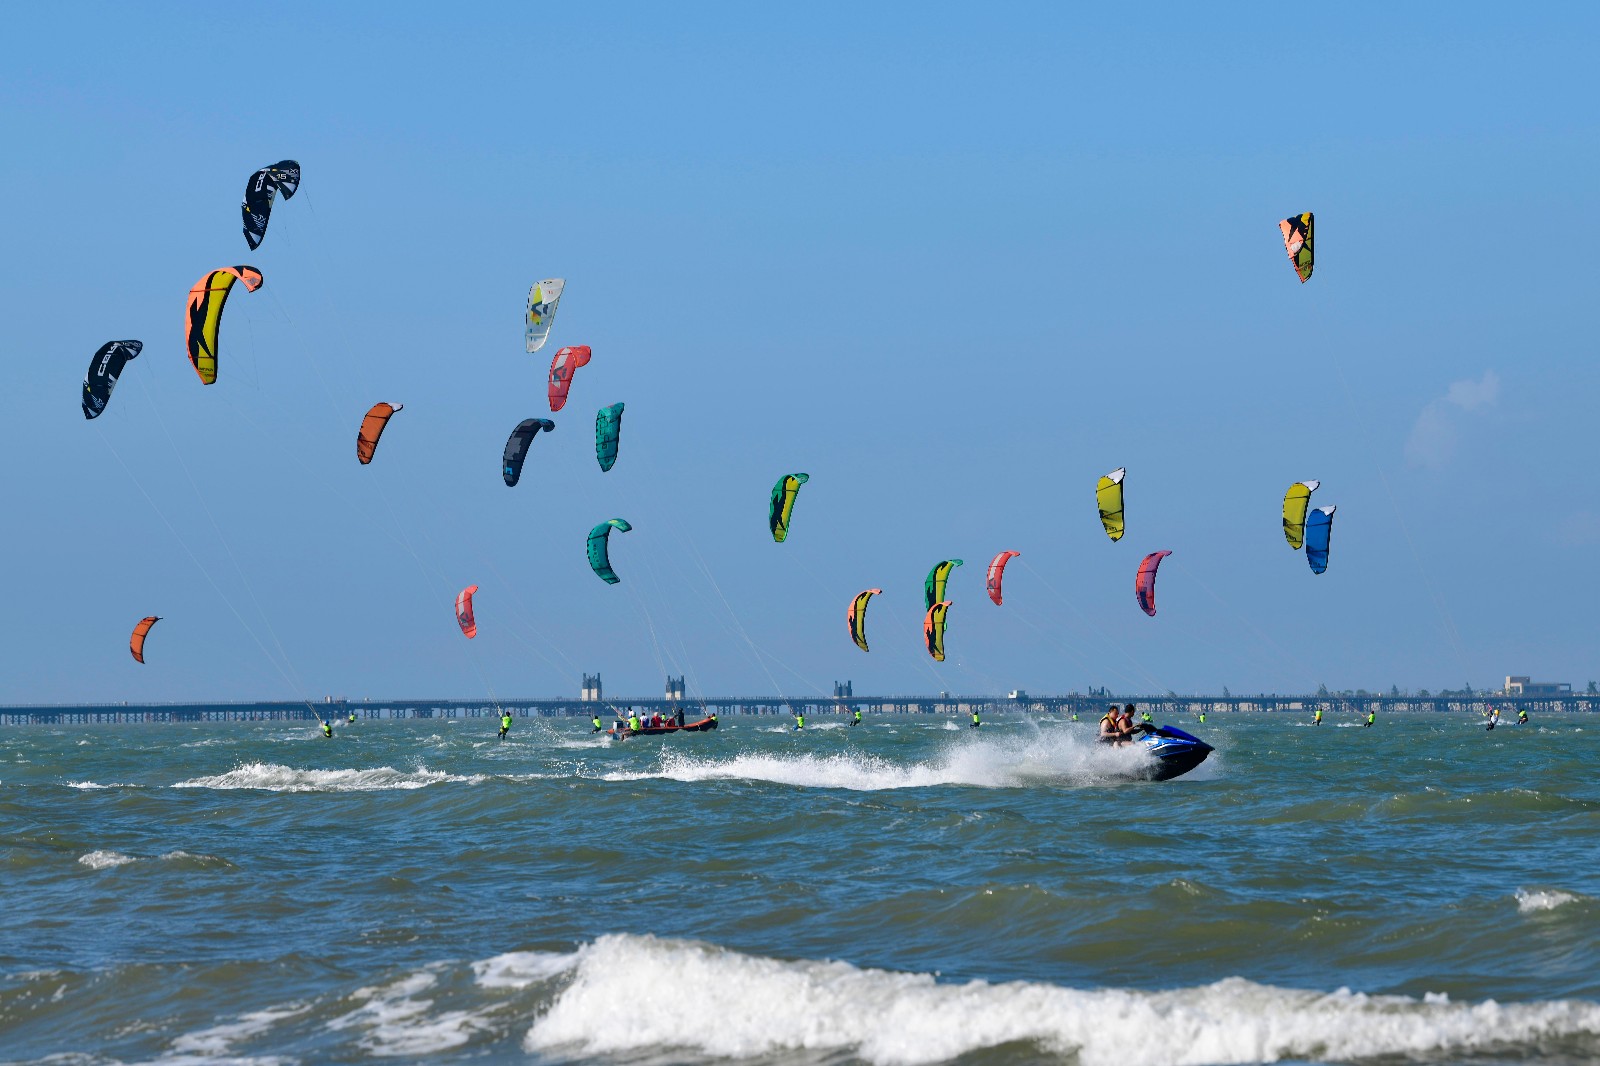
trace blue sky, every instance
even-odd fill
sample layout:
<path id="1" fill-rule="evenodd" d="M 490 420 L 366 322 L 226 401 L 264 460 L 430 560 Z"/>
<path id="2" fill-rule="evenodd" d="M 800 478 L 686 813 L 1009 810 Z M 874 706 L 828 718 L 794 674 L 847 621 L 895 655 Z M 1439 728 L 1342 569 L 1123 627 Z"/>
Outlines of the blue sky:
<path id="1" fill-rule="evenodd" d="M 1588 417 L 1600 390 L 1594 338 L 1597 14 L 1578 5 L 1531 13 L 1509 5 L 1365 5 L 1289 16 L 1280 7 L 864 5 L 392 5 L 32 8 L 11 13 L 0 55 L 6 386 L 0 393 L 6 507 L 1 701 L 576 694 L 581 672 L 601 671 L 609 693 L 653 694 L 670 671 L 701 693 L 813 695 L 848 677 L 859 692 L 1257 691 L 1494 685 L 1508 672 L 1581 684 L 1593 676 L 1599 506 Z M 228 303 L 218 384 L 201 387 L 182 351 L 184 293 L 206 269 L 242 262 L 263 270 L 265 287 Z M 514 490 L 500 482 L 499 451 L 518 420 L 548 415 L 543 381 L 554 346 L 583 342 L 596 352 Z M 1311 477 L 1336 513 L 1331 569 L 1319 578 L 1283 543 L 1277 510 L 1285 487 Z M 248 174 L 285 156 L 303 163 L 302 195 L 278 206 L 262 249 L 246 250 L 237 207 Z M 100 420 L 81 418 L 78 386 L 94 349 L 122 337 L 145 341 Z M 958 556 L 945 664 L 929 661 L 919 633 L 923 574 Z M 548 349 L 522 352 L 521 309 L 531 281 L 569 279 Z M 1304 209 L 1317 212 L 1317 274 L 1298 285 L 1275 222 Z M 1092 505 L 1096 477 L 1128 467 L 1128 536 L 1107 541 Z M 770 485 L 788 471 L 808 471 L 788 543 L 774 545 L 764 523 Z M 583 559 L 588 527 L 614 516 L 635 526 L 612 544 L 621 586 L 598 582 Z M 626 401 L 619 464 L 603 475 L 593 461 L 593 411 Z M 377 400 L 402 403 L 370 468 L 352 455 L 360 415 Z M 877 586 L 865 656 L 847 640 L 843 612 L 857 590 Z M 1135 567 L 1166 548 L 1153 620 L 1134 605 Z M 477 640 L 461 637 L 450 606 L 463 585 L 479 584 Z M 1013 548 L 1004 608 L 983 596 L 983 566 Z M 127 632 L 141 615 L 161 614 L 142 668 L 127 655 Z"/>

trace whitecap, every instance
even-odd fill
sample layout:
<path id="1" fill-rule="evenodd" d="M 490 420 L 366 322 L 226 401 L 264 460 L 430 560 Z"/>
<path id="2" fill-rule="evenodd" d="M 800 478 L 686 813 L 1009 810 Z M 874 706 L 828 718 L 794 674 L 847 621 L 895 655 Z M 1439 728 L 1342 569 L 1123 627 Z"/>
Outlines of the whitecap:
<path id="1" fill-rule="evenodd" d="M 96 850 L 78 857 L 77 862 L 94 870 L 111 868 L 139 861 L 136 857 L 129 856 L 112 850 Z"/>
<path id="2" fill-rule="evenodd" d="M 526 1051 L 576 1049 L 579 1054 L 632 1057 L 647 1052 L 739 1059 L 808 1053 L 806 1057 L 852 1057 L 883 1066 L 914 1066 L 949 1061 L 1019 1042 L 1088 1066 L 1169 1066 L 1304 1059 L 1344 1061 L 1385 1056 L 1455 1057 L 1473 1050 L 1570 1037 L 1600 1038 L 1600 1002 L 1452 1003 L 1448 999 L 1277 988 L 1234 976 L 1206 986 L 1158 991 L 1070 988 L 1035 982 L 943 984 L 933 975 L 864 969 L 836 961 L 787 961 L 745 955 L 710 945 L 613 934 L 577 950 L 572 977 L 523 1039 Z M 689 996 L 618 996 L 618 989 L 692 988 Z"/>
<path id="3" fill-rule="evenodd" d="M 507 953 L 472 963 L 472 968 L 479 986 L 492 989 L 520 989 L 567 972 L 577 964 L 577 955 L 529 951 Z"/>
<path id="4" fill-rule="evenodd" d="M 1520 889 L 1515 893 L 1519 912 L 1529 913 L 1552 910 L 1567 903 L 1577 901 L 1580 897 L 1575 894 L 1556 889 L 1529 890 Z"/>
<path id="5" fill-rule="evenodd" d="M 333 792 L 419 789 L 446 782 L 476 783 L 485 779 L 480 775 L 458 775 L 421 768 L 411 771 L 402 771 L 387 767 L 324 770 L 298 769 L 276 764 L 254 762 L 240 765 L 223 774 L 181 781 L 172 786 L 178 788 L 252 789 L 280 792 Z"/>

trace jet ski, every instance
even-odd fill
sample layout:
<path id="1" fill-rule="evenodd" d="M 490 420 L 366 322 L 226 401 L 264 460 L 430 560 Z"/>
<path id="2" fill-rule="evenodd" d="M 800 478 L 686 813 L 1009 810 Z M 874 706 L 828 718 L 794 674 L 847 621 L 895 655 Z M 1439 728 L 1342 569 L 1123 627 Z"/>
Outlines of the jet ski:
<path id="1" fill-rule="evenodd" d="M 1163 725 L 1146 731 L 1145 735 L 1138 741 L 1154 759 L 1140 777 L 1156 781 L 1168 780 L 1182 775 L 1200 765 L 1214 749 L 1209 745 L 1184 731 L 1173 726 Z"/>

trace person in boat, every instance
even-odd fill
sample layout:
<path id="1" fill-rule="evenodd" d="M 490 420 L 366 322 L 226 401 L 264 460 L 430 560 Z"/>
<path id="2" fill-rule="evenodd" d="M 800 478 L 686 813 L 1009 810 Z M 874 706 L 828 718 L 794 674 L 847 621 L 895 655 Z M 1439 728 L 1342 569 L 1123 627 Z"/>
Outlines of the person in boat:
<path id="1" fill-rule="evenodd" d="M 593 733 L 599 733 L 603 731 L 601 720 L 597 713 L 592 716 Z"/>
<path id="2" fill-rule="evenodd" d="M 325 738 L 332 738 L 333 734 L 331 722 L 324 720 L 321 723 L 321 727 Z"/>
<path id="3" fill-rule="evenodd" d="M 1114 704 L 1100 719 L 1097 737 L 1098 742 L 1111 744 L 1117 741 L 1120 734 L 1119 718 L 1117 709 Z"/>
<path id="4" fill-rule="evenodd" d="M 859 725 L 862 719 L 862 713 L 859 708 L 854 710 L 851 725 L 853 727 Z"/>
<path id="5" fill-rule="evenodd" d="M 714 727 L 717 725 L 718 721 L 717 713 L 713 710 L 709 715 L 709 719 Z"/>
<path id="6" fill-rule="evenodd" d="M 1369 710 L 1365 723 L 1365 727 L 1372 727 L 1375 723 L 1375 710 Z"/>
<path id="7" fill-rule="evenodd" d="M 500 719 L 500 727 L 497 739 L 503 740 L 510 730 L 512 723 L 512 717 L 509 712 L 503 710 Z"/>
<path id="8" fill-rule="evenodd" d="M 1525 709 L 1519 708 L 1517 720 L 1517 724 L 1528 724 L 1530 720 L 1528 715 Z"/>
<path id="9" fill-rule="evenodd" d="M 1323 708 L 1317 707 L 1314 713 L 1314 726 L 1319 726 L 1322 724 L 1323 714 Z"/>
<path id="10" fill-rule="evenodd" d="M 636 712 L 630 707 L 627 722 L 627 727 L 630 734 L 638 734 L 640 727 L 640 719 Z"/>
<path id="11" fill-rule="evenodd" d="M 972 721 L 970 727 L 973 728 L 979 728 L 981 724 L 979 713 L 976 709 L 971 714 Z"/>
<path id="12" fill-rule="evenodd" d="M 680 705 L 677 710 L 675 716 L 675 723 L 680 729 L 686 724 L 686 718 L 684 710 Z"/>

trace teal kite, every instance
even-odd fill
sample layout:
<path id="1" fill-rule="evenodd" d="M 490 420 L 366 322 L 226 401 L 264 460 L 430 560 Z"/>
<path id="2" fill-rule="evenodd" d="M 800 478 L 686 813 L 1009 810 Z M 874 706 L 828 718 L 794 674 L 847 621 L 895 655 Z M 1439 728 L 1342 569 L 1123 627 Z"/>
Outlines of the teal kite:
<path id="1" fill-rule="evenodd" d="M 625 519 L 615 518 L 598 524 L 589 532 L 587 540 L 587 552 L 589 564 L 598 577 L 610 584 L 616 584 L 621 581 L 610 565 L 608 550 L 609 536 L 613 527 L 625 533 L 631 531 L 632 527 Z"/>
<path id="2" fill-rule="evenodd" d="M 617 459 L 620 433 L 620 423 L 625 404 L 620 402 L 598 410 L 595 435 L 597 460 L 602 471 L 609 471 L 614 465 Z"/>

